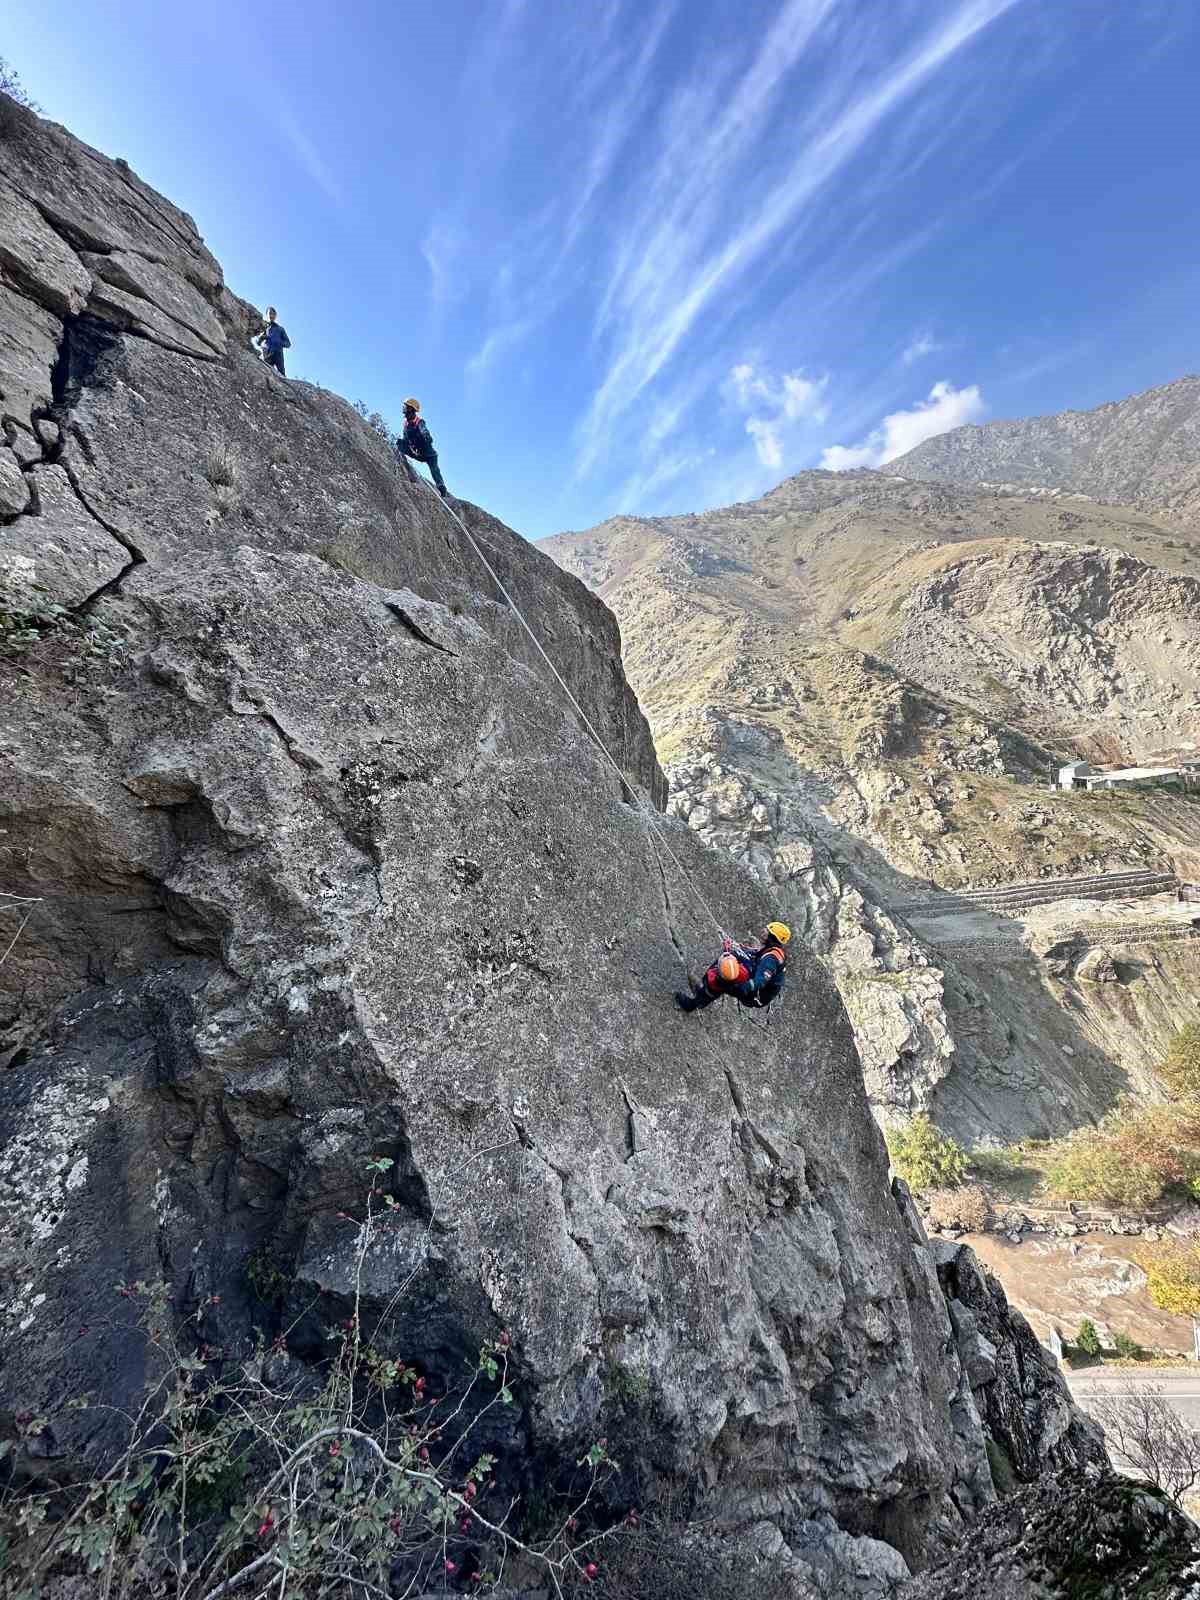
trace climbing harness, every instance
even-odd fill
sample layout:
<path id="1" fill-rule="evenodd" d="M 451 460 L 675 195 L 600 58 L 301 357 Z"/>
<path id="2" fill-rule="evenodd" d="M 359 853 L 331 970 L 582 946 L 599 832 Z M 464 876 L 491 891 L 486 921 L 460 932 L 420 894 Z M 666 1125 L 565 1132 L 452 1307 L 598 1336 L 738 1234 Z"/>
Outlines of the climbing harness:
<path id="1" fill-rule="evenodd" d="M 637 808 L 644 812 L 648 826 L 658 838 L 685 882 L 723 940 L 726 932 L 660 829 L 650 808 L 630 783 L 539 640 L 466 524 L 449 502 L 440 496 L 419 472 L 414 476 L 451 516 L 497 587 L 519 623 L 556 680 L 601 754 L 615 772 L 624 790 L 633 796 Z"/>
<path id="2" fill-rule="evenodd" d="M 762 1032 L 770 1031 L 773 1011 L 777 1008 L 782 1015 L 785 992 L 781 990 L 777 998 L 761 1009 L 765 1010 L 766 1014 L 762 1021 L 757 1021 L 748 1015 L 750 1008 L 737 1004 L 738 1021 Z"/>

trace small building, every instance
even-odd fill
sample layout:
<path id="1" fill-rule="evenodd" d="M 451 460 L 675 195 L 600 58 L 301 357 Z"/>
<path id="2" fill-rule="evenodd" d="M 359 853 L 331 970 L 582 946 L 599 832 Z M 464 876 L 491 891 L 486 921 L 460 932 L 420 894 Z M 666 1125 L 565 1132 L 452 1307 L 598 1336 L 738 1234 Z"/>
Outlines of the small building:
<path id="1" fill-rule="evenodd" d="M 1077 786 L 1092 791 L 1143 786 L 1154 787 L 1179 779 L 1182 773 L 1178 767 L 1133 767 L 1084 774 Z"/>
<path id="2" fill-rule="evenodd" d="M 1064 790 L 1080 789 L 1085 787 L 1085 779 L 1096 773 L 1096 769 L 1088 763 L 1083 761 L 1079 761 L 1063 766 L 1059 772 L 1059 787 Z"/>

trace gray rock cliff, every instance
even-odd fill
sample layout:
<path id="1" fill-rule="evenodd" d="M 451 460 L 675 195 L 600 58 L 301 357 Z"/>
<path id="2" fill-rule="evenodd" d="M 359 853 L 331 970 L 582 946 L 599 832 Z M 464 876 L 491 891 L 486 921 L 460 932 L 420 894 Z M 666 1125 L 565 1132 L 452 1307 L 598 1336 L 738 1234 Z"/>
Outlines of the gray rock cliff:
<path id="1" fill-rule="evenodd" d="M 163 1278 L 178 1316 L 207 1302 L 205 1335 L 236 1359 L 261 1318 L 246 1263 L 267 1256 L 297 1305 L 318 1295 L 333 1318 L 350 1302 L 356 1268 L 346 1226 L 369 1158 L 388 1156 L 398 1223 L 362 1264 L 363 1304 L 384 1346 L 450 1381 L 487 1335 L 511 1331 L 517 1403 L 505 1447 L 518 1490 L 607 1432 L 626 1456 L 625 1504 L 674 1492 L 746 1529 L 768 1523 L 831 1592 L 874 1593 L 923 1565 L 993 1497 L 984 1436 L 1025 1406 L 1019 1476 L 1103 1454 L 1080 1419 L 1056 1406 L 1047 1436 L 1022 1398 L 1044 1358 L 960 1264 L 945 1286 L 906 1196 L 893 1194 L 844 1009 L 816 958 L 796 950 L 787 1015 L 765 1045 L 725 1015 L 681 1019 L 670 994 L 714 937 L 705 913 L 646 825 L 666 791 L 606 607 L 516 535 L 473 506 L 460 509 L 623 769 L 622 784 L 594 749 L 440 503 L 395 470 L 386 443 L 332 394 L 275 378 L 246 349 L 252 311 L 229 292 L 189 217 L 59 128 L 34 123 L 5 153 L 0 189 L 0 397 L 4 434 L 0 528 L 0 954 L 0 1407 L 45 1415 L 40 1453 L 64 1464 L 100 1460 L 110 1442 L 105 1413 L 68 1407 L 84 1389 L 126 1405 L 142 1385 L 144 1349 L 109 1312 L 117 1283 Z M 755 879 L 668 818 L 659 823 L 702 898 L 734 927 L 761 925 L 771 900 Z M 324 1331 L 314 1321 L 294 1347 L 297 1359 L 319 1362 Z"/>

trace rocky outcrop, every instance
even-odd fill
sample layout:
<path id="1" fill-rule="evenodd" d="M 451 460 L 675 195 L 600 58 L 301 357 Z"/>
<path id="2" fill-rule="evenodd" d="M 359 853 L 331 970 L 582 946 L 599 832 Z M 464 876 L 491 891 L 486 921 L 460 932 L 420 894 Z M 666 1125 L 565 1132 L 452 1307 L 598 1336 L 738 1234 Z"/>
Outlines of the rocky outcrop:
<path id="1" fill-rule="evenodd" d="M 1089 1464 L 1100 1466 L 1107 1462 L 1100 1430 L 1075 1409 L 1066 1382 L 1022 1315 L 1011 1308 L 997 1279 L 984 1269 L 968 1246 L 935 1238 L 930 1247 L 948 1309 L 961 1371 L 976 1400 L 990 1441 L 1002 1454 L 1007 1467 L 1020 1482 L 1032 1482 L 1049 1469 L 1075 1471 Z"/>
<path id="2" fill-rule="evenodd" d="M 1086 1595 L 1091 1600 L 1196 1600 L 1200 1593 L 1200 1544 L 1194 1523 L 1159 1492 L 1131 1480 L 1096 1471 L 1084 1475 L 1046 1481 L 1003 1498 L 980 1518 L 967 1538 L 932 1571 L 911 1580 L 897 1592 L 903 1600 L 1059 1600 Z"/>
<path id="3" fill-rule="evenodd" d="M 906 1187 L 898 1178 L 892 1182 L 897 1204 L 919 1260 L 929 1260 L 944 1299 L 943 1330 L 946 1366 L 955 1379 L 955 1417 L 964 1440 L 983 1427 L 994 1477 L 1029 1483 L 1048 1473 L 1072 1472 L 1108 1464 L 1101 1430 L 1076 1409 L 1056 1363 L 1040 1344 L 1025 1318 L 1009 1305 L 999 1281 L 983 1267 L 969 1247 L 940 1237 L 930 1241 Z"/>
<path id="4" fill-rule="evenodd" d="M 8 153 L 0 379 L 5 435 L 29 499 L 0 529 L 6 635 L 0 658 L 2 1021 L 7 1066 L 0 1080 L 0 1284 L 5 1408 L 45 1419 L 16 1465 L 67 1471 L 100 1459 L 147 1375 L 146 1347 L 113 1311 L 118 1284 L 162 1279 L 172 1316 L 203 1314 L 204 1337 L 226 1362 L 247 1357 L 263 1319 L 263 1262 L 293 1325 L 289 1359 L 321 1365 L 328 1329 L 357 1304 L 382 1355 L 413 1360 L 449 1389 L 486 1337 L 508 1330 L 515 1378 L 502 1470 L 514 1492 L 540 1487 L 602 1432 L 624 1446 L 623 1505 L 659 1499 L 770 1531 L 814 1572 L 849 1573 L 866 1594 L 918 1567 L 993 1496 L 971 1367 L 964 1392 L 944 1298 L 928 1250 L 896 1205 L 845 1013 L 822 967 L 797 941 L 791 1003 L 769 1039 L 750 1051 L 734 1021 L 679 1017 L 670 994 L 713 936 L 705 904 L 750 927 L 776 910 L 776 896 L 674 818 L 661 821 L 685 880 L 646 824 L 665 791 L 606 608 L 514 534 L 472 506 L 460 509 L 625 772 L 617 780 L 553 689 L 442 505 L 396 472 L 385 442 L 334 396 L 272 375 L 244 347 L 247 308 L 230 294 L 188 217 L 60 130 L 36 123 Z M 355 1255 L 367 1162 L 389 1167 L 390 1228 Z"/>

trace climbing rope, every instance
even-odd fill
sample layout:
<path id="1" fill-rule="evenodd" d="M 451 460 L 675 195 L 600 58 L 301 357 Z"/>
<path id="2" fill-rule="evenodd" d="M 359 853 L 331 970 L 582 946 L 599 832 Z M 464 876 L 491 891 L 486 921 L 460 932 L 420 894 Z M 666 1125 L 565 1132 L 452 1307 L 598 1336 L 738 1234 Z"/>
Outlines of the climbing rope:
<path id="1" fill-rule="evenodd" d="M 413 476 L 442 506 L 458 526 L 552 674 L 602 755 L 615 772 L 622 785 L 633 797 L 638 808 L 644 812 L 649 827 L 656 835 L 697 901 L 713 924 L 722 939 L 727 936 L 724 929 L 660 829 L 653 812 L 628 780 L 550 657 L 466 524 L 446 499 L 441 496 L 423 475 L 414 471 Z"/>

